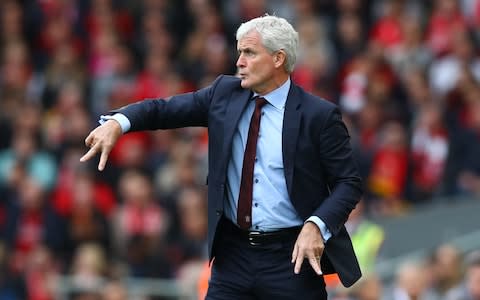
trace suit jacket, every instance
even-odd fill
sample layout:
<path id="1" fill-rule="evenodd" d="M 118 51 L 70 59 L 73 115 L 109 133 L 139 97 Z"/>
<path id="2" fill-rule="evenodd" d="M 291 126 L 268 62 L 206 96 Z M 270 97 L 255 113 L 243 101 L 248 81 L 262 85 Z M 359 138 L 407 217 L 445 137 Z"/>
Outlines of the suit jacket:
<path id="1" fill-rule="evenodd" d="M 307 93 L 292 82 L 286 102 L 283 125 L 282 144 L 284 171 L 288 192 L 293 205 L 303 220 L 313 215 L 317 216 L 324 222 L 333 235 L 326 244 L 321 263 L 323 272 L 327 274 L 337 272 L 342 283 L 346 286 L 352 285 L 361 275 L 349 236 L 344 226 L 349 214 L 361 197 L 362 187 L 360 176 L 352 156 L 348 133 L 338 109 L 334 104 Z M 238 78 L 231 76 L 219 76 L 212 85 L 192 93 L 177 95 L 167 99 L 146 100 L 132 104 L 115 111 L 124 114 L 131 122 L 131 131 L 176 128 L 190 126 L 208 126 L 209 141 L 208 210 L 208 245 L 210 260 L 215 254 L 215 248 L 220 246 L 215 243 L 215 234 L 223 213 L 226 186 L 227 166 L 231 156 L 232 139 L 240 117 L 252 95 L 251 91 L 242 88 Z"/>

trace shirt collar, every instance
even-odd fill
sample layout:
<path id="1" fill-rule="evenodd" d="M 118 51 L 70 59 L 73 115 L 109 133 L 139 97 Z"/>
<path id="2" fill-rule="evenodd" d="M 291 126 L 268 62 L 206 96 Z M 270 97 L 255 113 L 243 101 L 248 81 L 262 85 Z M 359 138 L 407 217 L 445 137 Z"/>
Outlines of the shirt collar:
<path id="1" fill-rule="evenodd" d="M 279 109 L 283 109 L 285 105 L 289 90 L 291 85 L 291 81 L 289 77 L 286 82 L 276 89 L 263 96 L 268 102 L 276 108 Z M 259 96 L 259 94 L 255 93 L 254 92 L 254 97 Z"/>

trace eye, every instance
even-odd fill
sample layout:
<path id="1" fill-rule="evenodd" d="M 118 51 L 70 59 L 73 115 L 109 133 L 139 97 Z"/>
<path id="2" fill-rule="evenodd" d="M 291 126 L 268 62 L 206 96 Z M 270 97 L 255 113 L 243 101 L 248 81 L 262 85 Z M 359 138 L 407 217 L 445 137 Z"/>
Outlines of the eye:
<path id="1" fill-rule="evenodd" d="M 250 57 L 256 54 L 255 53 L 255 52 L 248 48 L 247 49 L 241 50 L 239 51 L 239 55 L 243 55 L 242 54 L 245 56 Z"/>

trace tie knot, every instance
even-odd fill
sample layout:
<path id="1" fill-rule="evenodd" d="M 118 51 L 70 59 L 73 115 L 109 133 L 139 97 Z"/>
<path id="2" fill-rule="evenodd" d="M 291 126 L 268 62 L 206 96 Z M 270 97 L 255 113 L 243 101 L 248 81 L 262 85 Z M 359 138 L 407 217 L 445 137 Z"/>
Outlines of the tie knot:
<path id="1" fill-rule="evenodd" d="M 262 97 L 258 97 L 255 99 L 256 103 L 256 108 L 258 109 L 262 107 L 269 102 L 264 98 Z"/>

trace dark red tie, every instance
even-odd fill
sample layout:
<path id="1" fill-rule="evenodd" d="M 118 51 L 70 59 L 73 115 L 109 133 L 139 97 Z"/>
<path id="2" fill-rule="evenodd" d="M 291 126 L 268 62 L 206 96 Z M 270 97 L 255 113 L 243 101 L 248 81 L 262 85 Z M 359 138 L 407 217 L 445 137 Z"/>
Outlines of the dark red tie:
<path id="1" fill-rule="evenodd" d="M 250 229 L 252 222 L 251 212 L 252 208 L 253 180 L 253 174 L 256 154 L 257 142 L 259 132 L 261 115 L 261 108 L 268 102 L 263 98 L 256 98 L 255 109 L 250 122 L 246 147 L 244 155 L 240 188 L 237 213 L 237 222 L 241 229 Z"/>

